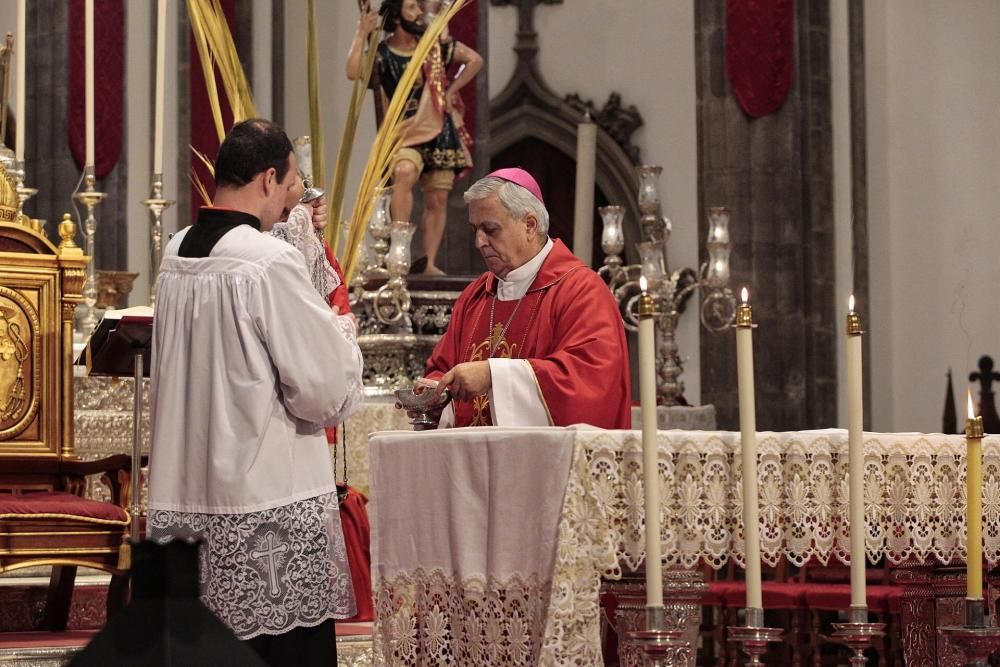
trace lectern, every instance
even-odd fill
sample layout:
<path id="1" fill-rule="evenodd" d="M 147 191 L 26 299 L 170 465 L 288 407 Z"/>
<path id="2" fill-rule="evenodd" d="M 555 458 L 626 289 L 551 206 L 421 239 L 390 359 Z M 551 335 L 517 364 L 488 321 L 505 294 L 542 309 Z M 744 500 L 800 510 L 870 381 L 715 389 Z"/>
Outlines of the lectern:
<path id="1" fill-rule="evenodd" d="M 133 377 L 135 382 L 133 415 L 130 508 L 131 512 L 131 538 L 134 543 L 140 541 L 140 492 L 142 393 L 142 379 L 149 376 L 153 315 L 152 309 L 148 307 L 138 307 L 119 311 L 107 311 L 89 339 L 81 359 L 86 366 L 88 375 L 118 377 Z"/>

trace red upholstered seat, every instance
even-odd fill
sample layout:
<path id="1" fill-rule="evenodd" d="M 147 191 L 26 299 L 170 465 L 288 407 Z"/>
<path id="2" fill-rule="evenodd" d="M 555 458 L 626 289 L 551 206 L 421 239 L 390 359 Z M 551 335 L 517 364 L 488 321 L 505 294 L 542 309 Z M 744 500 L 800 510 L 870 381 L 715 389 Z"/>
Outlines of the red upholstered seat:
<path id="1" fill-rule="evenodd" d="M 733 595 L 735 591 L 745 589 L 744 583 L 739 581 L 709 581 L 707 584 L 707 589 L 702 597 L 701 604 L 707 606 L 725 606 L 727 596 Z"/>
<path id="2" fill-rule="evenodd" d="M 838 611 L 847 609 L 850 605 L 851 592 L 849 584 L 835 584 L 811 583 L 806 585 L 805 598 L 806 606 L 812 609 L 828 611 Z M 869 611 L 880 613 L 891 613 L 898 614 L 901 610 L 903 590 L 901 586 L 879 585 L 870 585 L 866 588 Z"/>
<path id="3" fill-rule="evenodd" d="M 39 492 L 5 496 L 0 496 L 0 519 L 27 519 L 35 517 L 75 519 L 98 522 L 112 522 L 123 525 L 128 524 L 128 516 L 122 508 L 112 503 L 101 502 L 85 498 L 66 492 Z"/>
<path id="4" fill-rule="evenodd" d="M 767 581 L 762 583 L 762 600 L 764 609 L 778 609 L 785 610 L 802 608 L 805 604 L 804 595 L 807 585 L 794 582 L 783 582 Z M 730 591 L 725 598 L 725 606 L 738 608 L 746 606 L 746 588 L 743 582 L 739 582 L 739 588 Z"/>

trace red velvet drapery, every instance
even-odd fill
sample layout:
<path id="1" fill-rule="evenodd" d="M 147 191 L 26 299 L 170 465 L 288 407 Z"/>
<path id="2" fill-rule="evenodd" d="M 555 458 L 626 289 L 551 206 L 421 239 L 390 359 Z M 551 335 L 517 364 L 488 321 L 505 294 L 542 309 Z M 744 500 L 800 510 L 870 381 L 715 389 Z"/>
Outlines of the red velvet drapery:
<path id="1" fill-rule="evenodd" d="M 118 161 L 123 143 L 124 119 L 123 95 L 124 89 L 124 0 L 95 0 L 94 7 L 94 115 L 95 119 L 94 142 L 95 175 L 99 180 L 107 175 Z M 67 128 L 70 151 L 79 169 L 83 169 L 86 156 L 85 119 L 85 71 L 84 0 L 71 0 L 68 13 L 69 33 Z"/>
<path id="2" fill-rule="evenodd" d="M 795 0 L 726 0 L 726 71 L 733 93 L 741 106 L 750 116 L 759 117 L 772 113 L 781 107 L 791 87 L 794 75 L 795 19 Z"/>

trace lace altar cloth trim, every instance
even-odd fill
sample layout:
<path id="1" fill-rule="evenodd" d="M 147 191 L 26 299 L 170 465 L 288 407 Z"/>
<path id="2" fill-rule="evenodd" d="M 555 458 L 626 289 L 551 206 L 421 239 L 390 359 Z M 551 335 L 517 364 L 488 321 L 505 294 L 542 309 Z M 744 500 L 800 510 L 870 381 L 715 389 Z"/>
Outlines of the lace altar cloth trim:
<path id="1" fill-rule="evenodd" d="M 464 577 L 438 569 L 398 572 L 390 579 L 376 577 L 374 594 L 376 607 L 375 640 L 375 665 L 539 665 L 547 667 L 602 664 L 599 630 L 599 592 L 601 571 L 616 572 L 615 534 L 589 476 L 581 442 L 577 440 L 561 513 L 554 568 L 550 578 L 549 573 L 517 573 L 504 577 L 480 575 Z"/>
<path id="2" fill-rule="evenodd" d="M 886 557 L 894 565 L 911 558 L 949 563 L 964 562 L 966 525 L 965 442 L 961 435 L 864 433 L 866 546 L 869 559 Z M 761 551 L 764 562 L 775 565 L 783 556 L 798 566 L 813 558 L 827 564 L 832 558 L 849 564 L 847 434 L 843 429 L 811 432 L 758 432 Z M 739 454 L 739 433 L 662 431 L 658 435 L 663 555 L 668 564 L 690 567 L 702 560 L 719 569 L 731 558 L 743 565 L 741 461 Z M 635 569 L 644 559 L 644 522 L 641 439 L 639 431 L 579 431 L 591 479 L 616 533 L 618 559 Z M 983 470 L 984 556 L 992 567 L 1000 561 L 1000 436 L 989 436 L 983 440 Z"/>
<path id="3" fill-rule="evenodd" d="M 329 618 L 348 618 L 356 613 L 335 492 L 265 511 L 233 515 L 187 513 L 153 510 L 149 517 L 151 538 L 162 542 L 177 537 L 201 537 L 207 543 L 201 551 L 200 566 L 202 598 L 207 607 L 228 625 L 241 640 L 263 634 L 279 634 L 300 626 L 314 626 Z"/>

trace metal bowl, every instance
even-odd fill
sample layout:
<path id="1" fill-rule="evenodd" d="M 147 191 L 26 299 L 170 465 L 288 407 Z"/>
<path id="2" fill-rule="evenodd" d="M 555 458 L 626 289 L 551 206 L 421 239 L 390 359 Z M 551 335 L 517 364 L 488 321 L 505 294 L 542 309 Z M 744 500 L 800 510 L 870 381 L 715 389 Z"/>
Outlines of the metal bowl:
<path id="1" fill-rule="evenodd" d="M 409 410 L 414 410 L 428 412 L 437 408 L 442 407 L 448 403 L 450 399 L 450 393 L 446 390 L 444 394 L 439 397 L 433 388 L 428 387 L 418 394 L 414 392 L 412 388 L 408 389 L 399 389 L 394 392 L 397 399 L 403 407 Z"/>

